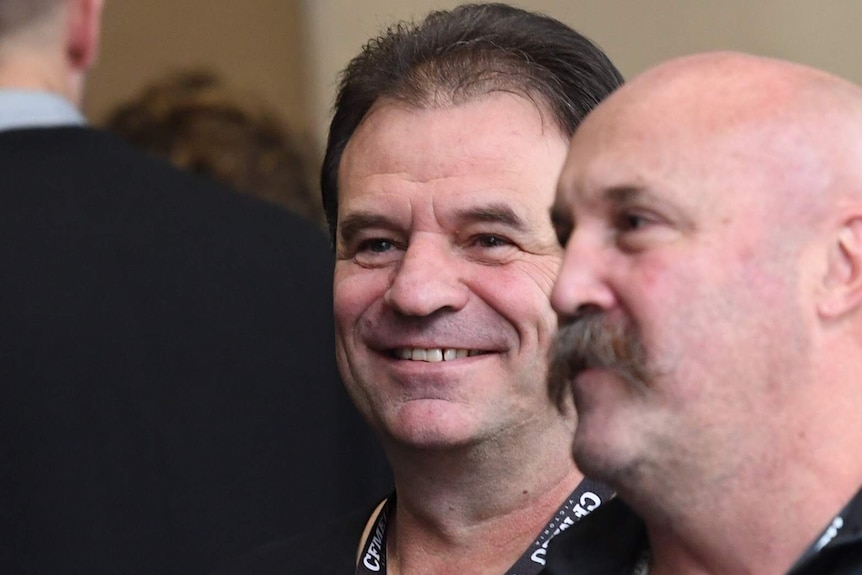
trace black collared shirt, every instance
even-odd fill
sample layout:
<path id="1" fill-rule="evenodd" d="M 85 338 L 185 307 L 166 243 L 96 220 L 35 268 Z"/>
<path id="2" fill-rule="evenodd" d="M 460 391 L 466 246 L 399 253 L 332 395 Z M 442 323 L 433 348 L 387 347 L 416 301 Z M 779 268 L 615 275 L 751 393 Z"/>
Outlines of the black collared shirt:
<path id="1" fill-rule="evenodd" d="M 547 566 L 541 575 L 633 575 L 637 564 L 648 544 L 647 533 L 644 523 L 621 501 L 617 499 L 606 503 L 584 520 L 574 525 L 555 539 L 550 545 Z M 860 490 L 847 506 L 831 523 L 796 563 L 786 575 L 862 575 L 862 490 Z"/>

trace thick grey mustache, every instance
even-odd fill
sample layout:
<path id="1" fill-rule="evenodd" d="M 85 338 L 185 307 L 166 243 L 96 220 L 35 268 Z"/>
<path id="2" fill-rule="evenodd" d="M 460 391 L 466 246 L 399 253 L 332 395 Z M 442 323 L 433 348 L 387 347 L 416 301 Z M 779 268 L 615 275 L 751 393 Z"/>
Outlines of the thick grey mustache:
<path id="1" fill-rule="evenodd" d="M 549 395 L 561 411 L 564 411 L 573 381 L 578 374 L 587 369 L 595 368 L 610 369 L 627 380 L 644 383 L 650 378 L 645 349 L 639 335 L 630 324 L 621 322 L 609 322 L 602 311 L 595 309 L 589 309 L 580 313 L 570 321 L 561 325 L 552 344 L 548 380 Z"/>

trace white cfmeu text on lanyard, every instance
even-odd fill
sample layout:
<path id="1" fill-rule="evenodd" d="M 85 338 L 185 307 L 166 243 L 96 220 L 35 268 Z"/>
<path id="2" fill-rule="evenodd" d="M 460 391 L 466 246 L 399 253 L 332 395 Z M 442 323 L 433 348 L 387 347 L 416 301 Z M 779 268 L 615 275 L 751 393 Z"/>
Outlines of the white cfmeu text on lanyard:
<path id="1" fill-rule="evenodd" d="M 533 543 L 504 575 L 537 575 L 544 567 L 548 544 L 554 537 L 596 509 L 613 496 L 611 490 L 602 484 L 585 478 L 562 504 Z M 357 563 L 356 575 L 386 575 L 386 545 L 388 522 L 396 504 L 396 497 L 393 493 L 372 515 L 366 528 Z"/>

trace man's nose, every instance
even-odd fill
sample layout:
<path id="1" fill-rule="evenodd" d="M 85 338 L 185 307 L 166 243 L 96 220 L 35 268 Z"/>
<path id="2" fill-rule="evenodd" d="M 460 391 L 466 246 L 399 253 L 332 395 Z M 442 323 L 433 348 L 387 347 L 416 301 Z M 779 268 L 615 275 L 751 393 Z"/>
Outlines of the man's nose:
<path id="1" fill-rule="evenodd" d="M 551 294 L 551 304 L 561 319 L 574 317 L 586 308 L 596 308 L 607 311 L 616 304 L 616 295 L 608 281 L 610 249 L 597 239 L 581 234 L 573 233 L 567 243 L 560 271 Z"/>
<path id="2" fill-rule="evenodd" d="M 439 310 L 447 308 L 455 310 L 462 308 L 467 302 L 469 297 L 469 289 L 464 280 L 462 267 L 468 263 L 456 254 L 447 239 L 436 234 L 423 234 L 412 238 L 395 272 L 391 283 L 384 297 L 386 303 L 400 313 L 409 316 L 428 316 Z"/>

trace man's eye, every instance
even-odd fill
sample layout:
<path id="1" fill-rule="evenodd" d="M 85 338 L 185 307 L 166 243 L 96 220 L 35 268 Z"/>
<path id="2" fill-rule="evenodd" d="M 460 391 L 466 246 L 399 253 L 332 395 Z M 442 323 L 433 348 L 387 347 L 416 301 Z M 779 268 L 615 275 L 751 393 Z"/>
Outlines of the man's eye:
<path id="1" fill-rule="evenodd" d="M 403 255 L 405 247 L 395 239 L 377 238 L 368 238 L 357 243 L 350 256 L 357 264 L 368 267 L 376 267 L 388 265 L 400 259 Z"/>
<path id="2" fill-rule="evenodd" d="M 394 248 L 394 244 L 390 240 L 379 238 L 364 240 L 358 247 L 358 251 L 368 251 L 376 253 L 383 253 L 389 251 Z"/>
<path id="3" fill-rule="evenodd" d="M 619 215 L 617 219 L 617 227 L 622 231 L 636 231 L 646 226 L 649 222 L 648 218 L 637 212 L 624 212 Z"/>
<path id="4" fill-rule="evenodd" d="M 476 244 L 484 248 L 490 248 L 501 247 L 510 245 L 510 242 L 498 236 L 490 235 L 483 235 L 477 237 Z"/>
<path id="5" fill-rule="evenodd" d="M 566 224 L 554 222 L 554 231 L 558 242 L 561 247 L 565 248 L 566 244 L 567 244 L 573 230 L 573 226 L 569 224 Z"/>

